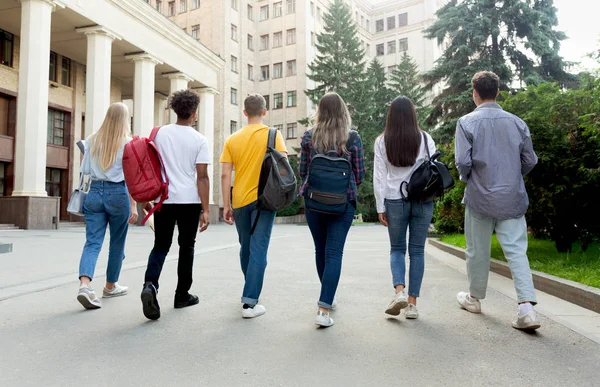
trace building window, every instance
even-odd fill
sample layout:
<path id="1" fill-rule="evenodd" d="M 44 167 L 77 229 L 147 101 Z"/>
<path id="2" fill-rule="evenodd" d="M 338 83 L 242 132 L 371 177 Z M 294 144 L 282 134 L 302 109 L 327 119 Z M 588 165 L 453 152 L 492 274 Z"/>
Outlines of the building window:
<path id="1" fill-rule="evenodd" d="M 249 34 L 248 33 L 247 40 L 247 45 L 249 50 L 254 51 L 253 44 L 253 36 Z"/>
<path id="2" fill-rule="evenodd" d="M 194 39 L 199 40 L 199 35 L 200 26 L 198 25 L 194 25 L 193 27 L 192 25 L 191 35 Z"/>
<path id="3" fill-rule="evenodd" d="M 249 64 L 247 65 L 248 69 L 247 67 L 248 73 L 248 80 L 252 81 L 254 80 L 253 75 L 253 66 Z"/>
<path id="4" fill-rule="evenodd" d="M 260 39 L 261 39 L 260 51 L 261 50 L 268 50 L 269 46 L 269 35 L 262 35 Z"/>
<path id="5" fill-rule="evenodd" d="M 232 134 L 236 132 L 237 130 L 237 121 L 230 121 L 230 134 Z"/>
<path id="6" fill-rule="evenodd" d="M 286 12 L 287 14 L 291 14 L 295 13 L 296 5 L 296 1 L 294 0 L 286 0 Z"/>
<path id="7" fill-rule="evenodd" d="M 254 20 L 253 12 L 253 8 L 249 3 L 247 6 L 247 14 L 248 19 L 252 21 Z"/>
<path id="8" fill-rule="evenodd" d="M 288 91 L 287 94 L 287 107 L 293 107 L 297 106 L 297 92 L 295 91 Z"/>
<path id="9" fill-rule="evenodd" d="M 233 24 L 231 24 L 231 38 L 232 40 L 237 42 L 238 41 L 237 34 L 237 26 Z"/>
<path id="10" fill-rule="evenodd" d="M 361 24 L 360 24 L 364 29 L 365 24 L 365 20 L 364 16 L 361 15 Z"/>
<path id="11" fill-rule="evenodd" d="M 200 0 L 191 0 L 191 9 L 195 9 L 199 8 L 200 4 Z"/>
<path id="12" fill-rule="evenodd" d="M 370 44 L 367 43 L 366 46 L 366 54 L 369 55 L 370 55 Z"/>
<path id="13" fill-rule="evenodd" d="M 281 132 L 283 131 L 283 124 L 279 124 L 272 126 L 277 130 Z"/>
<path id="14" fill-rule="evenodd" d="M 291 29 L 287 30 L 287 37 L 286 41 L 287 45 L 291 45 L 296 44 L 296 29 Z"/>
<path id="15" fill-rule="evenodd" d="M 311 1 L 310 4 L 310 16 L 314 17 L 315 13 L 315 6 L 313 1 Z"/>
<path id="16" fill-rule="evenodd" d="M 277 32 L 273 34 L 273 48 L 281 47 L 282 45 L 282 32 Z"/>
<path id="17" fill-rule="evenodd" d="M 62 111 L 50 109 L 48 111 L 47 136 L 47 143 L 53 145 L 66 146 L 67 142 L 65 138 L 68 133 L 70 126 L 70 115 Z"/>
<path id="18" fill-rule="evenodd" d="M 388 54 L 392 54 L 396 53 L 396 42 L 395 40 L 393 41 L 388 42 L 388 50 L 387 48 Z"/>
<path id="19" fill-rule="evenodd" d="M 315 46 L 316 43 L 315 34 L 314 32 L 311 32 L 311 45 L 314 46 Z"/>
<path id="20" fill-rule="evenodd" d="M 317 13 L 316 15 L 318 16 L 316 18 L 318 23 L 319 22 L 321 21 L 321 11 L 320 7 L 317 7 Z"/>
<path id="21" fill-rule="evenodd" d="M 399 40 L 399 52 L 404 52 L 408 51 L 408 40 L 407 38 L 403 38 Z"/>
<path id="22" fill-rule="evenodd" d="M 296 139 L 297 137 L 297 123 L 291 123 L 287 124 L 287 139 Z"/>
<path id="23" fill-rule="evenodd" d="M 66 86 L 70 86 L 71 84 L 71 62 L 70 58 L 62 57 L 61 78 L 61 84 Z"/>
<path id="24" fill-rule="evenodd" d="M 278 79 L 283 77 L 283 64 L 281 63 L 277 63 L 273 65 L 273 79 Z"/>
<path id="25" fill-rule="evenodd" d="M 370 21 L 368 18 L 366 21 L 366 30 L 370 32 Z"/>
<path id="26" fill-rule="evenodd" d="M 297 69 L 296 60 L 290 60 L 292 61 L 287 61 L 287 76 L 295 76 L 297 73 Z"/>
<path id="27" fill-rule="evenodd" d="M 384 20 L 382 19 L 380 19 L 376 21 L 376 33 L 384 31 Z"/>
<path id="28" fill-rule="evenodd" d="M 158 0 L 155 1 L 155 6 L 156 10 L 162 13 L 162 1 Z"/>
<path id="29" fill-rule="evenodd" d="M 270 109 L 270 105 L 269 103 L 270 99 L 269 95 L 263 95 L 263 97 L 265 100 L 266 104 L 265 107 L 266 105 L 266 110 L 269 110 Z"/>
<path id="30" fill-rule="evenodd" d="M 261 76 L 260 80 L 262 81 L 269 80 L 270 76 L 269 75 L 269 65 L 265 65 L 267 66 L 261 66 Z"/>
<path id="31" fill-rule="evenodd" d="M 399 15 L 399 27 L 407 26 L 408 24 L 408 20 L 407 15 L 408 17 L 407 13 L 403 13 Z"/>
<path id="32" fill-rule="evenodd" d="M 182 28 L 183 32 L 187 34 L 187 29 L 188 28 L 184 27 Z"/>
<path id="33" fill-rule="evenodd" d="M 267 20 L 269 17 L 269 7 L 267 4 L 266 6 L 262 6 L 260 9 L 260 19 L 258 20 L 262 21 Z"/>
<path id="34" fill-rule="evenodd" d="M 6 185 L 7 187 L 6 180 L 6 176 L 7 164 L 3 163 L 0 163 L 0 196 L 6 196 Z"/>
<path id="35" fill-rule="evenodd" d="M 55 197 L 61 196 L 61 169 L 56 169 L 46 168 L 46 189 L 48 196 Z"/>
<path id="36" fill-rule="evenodd" d="M 187 11 L 187 0 L 180 0 L 180 13 L 183 13 Z"/>
<path id="37" fill-rule="evenodd" d="M 55 82 L 57 81 L 57 54 L 53 52 L 50 52 L 49 74 L 49 80 Z"/>
<path id="38" fill-rule="evenodd" d="M 14 35 L 5 31 L 0 30 L 0 64 L 7 66 L 12 67 L 13 59 L 13 49 Z"/>
<path id="39" fill-rule="evenodd" d="M 278 2 L 273 4 L 273 16 L 274 18 L 281 17 L 282 15 L 282 2 Z"/>
<path id="40" fill-rule="evenodd" d="M 385 54 L 384 49 L 384 44 L 382 43 L 383 44 L 378 44 L 376 47 L 376 55 L 379 56 L 383 56 Z"/>
<path id="41" fill-rule="evenodd" d="M 387 67 L 387 71 L 388 75 L 391 75 L 394 70 L 397 67 L 394 65 L 390 66 Z"/>
<path id="42" fill-rule="evenodd" d="M 232 55 L 231 58 L 231 71 L 237 73 L 238 71 L 237 61 L 237 57 L 236 57 Z"/>
<path id="43" fill-rule="evenodd" d="M 395 29 L 396 27 L 396 20 L 395 16 L 392 16 L 387 18 L 387 28 L 388 30 Z"/>
<path id="44" fill-rule="evenodd" d="M 274 97 L 273 100 L 274 106 L 273 108 L 274 110 L 283 108 L 283 93 L 277 93 L 272 96 Z"/>
<path id="45" fill-rule="evenodd" d="M 238 10 L 238 0 L 231 0 L 231 6 L 234 10 Z"/>
<path id="46" fill-rule="evenodd" d="M 15 132 L 16 114 L 16 98 L 11 97 L 0 94 L 0 135 L 13 137 Z"/>
<path id="47" fill-rule="evenodd" d="M 172 1 L 168 3 L 168 16 L 174 16 L 176 12 L 175 9 L 175 1 Z"/>
<path id="48" fill-rule="evenodd" d="M 238 104 L 237 99 L 237 89 L 233 88 L 231 88 L 231 104 L 236 105 Z"/>

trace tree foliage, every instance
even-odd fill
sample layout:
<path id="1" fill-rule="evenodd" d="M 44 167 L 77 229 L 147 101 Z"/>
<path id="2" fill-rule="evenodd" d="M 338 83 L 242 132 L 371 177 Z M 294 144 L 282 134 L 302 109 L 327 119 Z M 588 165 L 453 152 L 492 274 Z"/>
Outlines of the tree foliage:
<path id="1" fill-rule="evenodd" d="M 389 86 L 396 96 L 405 96 L 411 99 L 418 110 L 424 107 L 426 94 L 426 90 L 421 83 L 422 82 L 422 78 L 419 73 L 417 63 L 405 52 L 402 57 L 401 62 L 395 67 L 390 76 Z"/>

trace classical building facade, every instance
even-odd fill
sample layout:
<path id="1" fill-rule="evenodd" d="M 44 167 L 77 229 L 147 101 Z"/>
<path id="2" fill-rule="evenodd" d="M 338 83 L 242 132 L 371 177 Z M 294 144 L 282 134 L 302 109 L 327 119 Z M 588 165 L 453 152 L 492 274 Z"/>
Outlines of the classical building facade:
<path id="1" fill-rule="evenodd" d="M 100 126 L 110 102 L 132 99 L 133 130 L 135 134 L 147 135 L 153 126 L 165 122 L 164 100 L 171 92 L 188 87 L 198 90 L 201 96 L 198 129 L 213 142 L 216 102 L 225 61 L 141 0 L 4 0 L 0 2 L 0 222 L 35 229 L 56 227 L 59 221 L 71 219 L 65 208 L 73 186 L 78 183 L 80 154 L 76 146 L 78 140 L 86 137 Z"/>

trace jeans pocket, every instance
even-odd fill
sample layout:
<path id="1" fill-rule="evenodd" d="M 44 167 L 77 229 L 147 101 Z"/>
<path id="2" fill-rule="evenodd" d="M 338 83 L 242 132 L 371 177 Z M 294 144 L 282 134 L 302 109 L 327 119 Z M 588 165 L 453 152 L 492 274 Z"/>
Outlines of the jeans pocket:
<path id="1" fill-rule="evenodd" d="M 83 209 L 84 213 L 86 212 L 90 213 L 99 212 L 103 211 L 102 200 L 100 193 L 96 191 L 92 190 L 88 194 L 83 204 Z"/>
<path id="2" fill-rule="evenodd" d="M 127 207 L 130 203 L 128 195 L 125 191 L 116 193 L 108 193 L 107 194 L 105 190 L 106 196 L 106 203 L 108 207 L 115 209 L 121 209 Z"/>

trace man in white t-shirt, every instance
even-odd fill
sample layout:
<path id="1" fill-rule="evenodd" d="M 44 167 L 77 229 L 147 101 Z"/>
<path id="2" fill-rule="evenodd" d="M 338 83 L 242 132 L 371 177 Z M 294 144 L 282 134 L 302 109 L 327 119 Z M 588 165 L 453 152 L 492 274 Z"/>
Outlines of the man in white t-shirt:
<path id="1" fill-rule="evenodd" d="M 175 226 L 177 225 L 179 249 L 178 274 L 178 283 L 175 294 L 174 308 L 182 308 L 199 303 L 198 297 L 189 293 L 191 287 L 195 240 L 199 228 L 202 233 L 209 226 L 209 197 L 210 183 L 208 173 L 208 167 L 212 158 L 208 142 L 204 136 L 190 126 L 197 120 L 197 111 L 199 103 L 199 95 L 190 89 L 173 93 L 168 106 L 177 114 L 177 123 L 164 126 L 160 129 L 154 141 L 163 160 L 169 183 L 168 191 L 169 197 L 154 215 L 155 238 L 154 247 L 149 257 L 144 286 L 141 296 L 144 314 L 148 319 L 157 320 L 160 316 L 160 309 L 156 296 L 159 285 L 158 282 L 163 265 L 172 243 Z"/>

